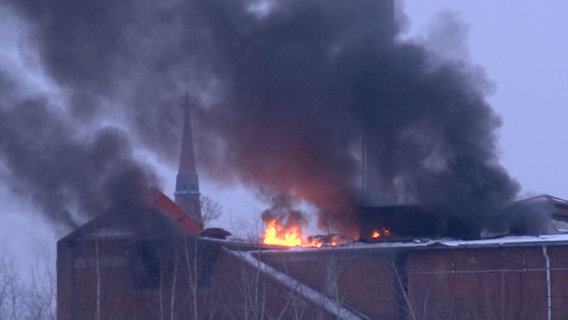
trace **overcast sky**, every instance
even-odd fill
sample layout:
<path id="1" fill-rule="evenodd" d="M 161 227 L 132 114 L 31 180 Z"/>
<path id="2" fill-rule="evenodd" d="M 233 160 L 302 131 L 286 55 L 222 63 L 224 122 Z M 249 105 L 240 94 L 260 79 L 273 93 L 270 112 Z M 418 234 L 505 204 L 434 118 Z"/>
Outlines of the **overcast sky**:
<path id="1" fill-rule="evenodd" d="M 568 154 L 566 150 L 565 117 L 568 111 L 568 47 L 566 34 L 566 14 L 568 10 L 568 2 L 560 0 L 536 1 L 514 0 L 472 0 L 468 1 L 434 0 L 406 0 L 402 7 L 408 19 L 408 29 L 403 37 L 433 41 L 432 47 L 440 49 L 451 47 L 450 56 L 459 55 L 484 69 L 489 79 L 493 81 L 495 89 L 489 100 L 496 112 L 501 115 L 503 124 L 498 132 L 502 164 L 522 187 L 522 195 L 536 195 L 544 193 L 568 199 L 568 189 L 564 186 L 568 178 L 568 171 L 563 167 L 568 161 Z M 54 242 L 61 234 L 55 234 L 39 216 L 33 214 L 33 208 L 27 203 L 14 202 L 0 185 L 3 212 L 0 216 L 0 238 L 10 238 L 9 245 L 16 247 L 22 244 L 31 255 L 39 253 L 47 246 L 54 249 Z M 258 213 L 261 209 L 243 190 L 222 190 L 216 185 L 202 179 L 202 193 L 210 195 L 222 203 L 226 215 L 220 224 L 227 227 L 242 219 L 242 212 Z M 435 24 L 435 17 L 440 14 L 453 14 L 463 25 L 459 26 L 468 32 L 464 43 L 443 43 L 457 40 L 450 37 L 437 37 L 430 32 Z M 0 43 L 4 60 L 8 59 L 15 48 L 21 44 L 7 26 L 14 27 L 5 21 L 0 23 Z M 163 176 L 166 193 L 172 195 L 176 168 L 163 168 L 160 172 Z M 49 88 L 49 81 L 45 79 L 30 79 L 32 83 Z M 33 77 L 23 73 L 21 77 Z"/>
<path id="2" fill-rule="evenodd" d="M 469 32 L 467 43 L 471 60 L 485 69 L 488 77 L 494 81 L 496 90 L 489 100 L 496 111 L 502 116 L 503 124 L 500 132 L 501 161 L 511 175 L 519 181 L 524 192 L 531 194 L 548 194 L 568 199 L 568 170 L 564 167 L 568 163 L 567 140 L 565 118 L 568 113 L 568 48 L 566 18 L 568 11 L 568 2 L 560 0 L 541 1 L 519 0 L 434 1 L 406 0 L 405 11 L 411 21 L 410 34 L 424 34 L 424 28 L 439 11 L 450 11 L 466 22 Z"/>

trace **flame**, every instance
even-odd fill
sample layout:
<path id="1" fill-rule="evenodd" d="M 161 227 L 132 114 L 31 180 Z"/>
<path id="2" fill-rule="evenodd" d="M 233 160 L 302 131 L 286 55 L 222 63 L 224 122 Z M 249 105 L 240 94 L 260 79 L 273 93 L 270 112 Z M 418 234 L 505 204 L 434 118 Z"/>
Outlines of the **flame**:
<path id="1" fill-rule="evenodd" d="M 387 237 L 391 235 L 390 229 L 382 228 L 379 230 L 374 230 L 371 236 L 375 240 L 383 237 Z"/>
<path id="2" fill-rule="evenodd" d="M 311 247 L 320 248 L 324 245 L 322 244 L 324 243 L 320 242 L 314 240 L 312 240 L 302 245 L 304 247 Z"/>
<path id="3" fill-rule="evenodd" d="M 294 226 L 289 228 L 284 228 L 275 220 L 277 219 L 273 219 L 267 222 L 264 232 L 263 242 L 264 244 L 284 246 L 293 247 L 310 247 L 321 248 L 323 245 L 323 243 L 315 240 L 305 241 L 302 233 L 299 227 Z M 333 243 L 332 246 L 336 246 Z"/>
<path id="4" fill-rule="evenodd" d="M 266 244 L 276 245 L 287 246 L 293 247 L 302 245 L 302 234 L 298 227 L 292 227 L 286 230 L 284 230 L 280 224 L 274 219 L 271 219 L 267 224 L 265 228 L 263 242 Z"/>

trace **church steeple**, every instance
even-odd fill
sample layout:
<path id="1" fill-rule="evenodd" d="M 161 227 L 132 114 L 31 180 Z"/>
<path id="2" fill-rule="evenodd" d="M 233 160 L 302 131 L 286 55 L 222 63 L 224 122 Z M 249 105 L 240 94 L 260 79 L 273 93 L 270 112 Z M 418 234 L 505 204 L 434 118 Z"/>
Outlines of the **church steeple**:
<path id="1" fill-rule="evenodd" d="M 196 221 L 200 223 L 202 222 L 200 203 L 200 197 L 198 179 L 195 162 L 191 125 L 190 110 L 193 106 L 191 103 L 189 93 L 186 93 L 181 104 L 183 111 L 183 134 L 181 142 L 181 147 L 179 167 L 178 173 L 176 178 L 175 201 L 186 213 Z"/>

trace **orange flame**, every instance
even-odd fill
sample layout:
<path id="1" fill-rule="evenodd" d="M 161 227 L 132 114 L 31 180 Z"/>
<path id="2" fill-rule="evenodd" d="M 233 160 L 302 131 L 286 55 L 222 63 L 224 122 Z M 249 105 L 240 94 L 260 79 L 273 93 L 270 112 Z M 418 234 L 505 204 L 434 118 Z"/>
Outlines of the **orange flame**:
<path id="1" fill-rule="evenodd" d="M 374 239 L 378 239 L 383 237 L 387 237 L 391 235 L 391 234 L 390 230 L 385 228 L 381 228 L 380 230 L 374 230 L 371 236 L 373 240 Z"/>
<path id="2" fill-rule="evenodd" d="M 311 247 L 320 248 L 324 245 L 322 244 L 324 243 L 320 242 L 314 240 L 312 240 L 302 245 L 304 247 Z"/>
<path id="3" fill-rule="evenodd" d="M 284 228 L 275 220 L 277 219 L 273 219 L 267 222 L 264 232 L 263 243 L 270 245 L 275 245 L 293 247 L 312 247 L 321 248 L 323 245 L 323 243 L 313 240 L 309 241 L 305 241 L 302 233 L 299 227 Z"/>
<path id="4" fill-rule="evenodd" d="M 267 224 L 265 228 L 263 242 L 266 244 L 286 246 L 292 246 L 290 247 L 298 246 L 302 246 L 302 234 L 298 227 L 294 227 L 284 230 L 280 224 L 274 219 L 271 219 Z"/>

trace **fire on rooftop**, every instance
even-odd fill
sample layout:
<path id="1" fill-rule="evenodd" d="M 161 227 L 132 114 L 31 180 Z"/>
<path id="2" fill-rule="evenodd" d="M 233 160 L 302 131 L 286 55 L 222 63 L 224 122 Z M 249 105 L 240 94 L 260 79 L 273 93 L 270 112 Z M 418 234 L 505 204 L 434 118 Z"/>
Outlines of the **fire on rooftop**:
<path id="1" fill-rule="evenodd" d="M 155 187 L 155 177 L 138 167 L 117 132 L 108 129 L 81 153 L 86 160 L 96 155 L 113 155 L 111 164 L 97 162 L 78 172 L 80 182 L 95 180 L 102 167 L 111 172 L 100 178 L 103 198 L 94 208 L 80 196 L 77 206 L 94 210 L 93 218 L 57 242 L 58 319 L 466 319 L 547 319 L 567 317 L 568 246 L 567 201 L 548 196 L 514 202 L 519 186 L 498 163 L 495 136 L 498 118 L 486 101 L 483 86 L 487 80 L 464 62 L 440 60 L 420 44 L 395 40 L 401 25 L 396 19 L 393 0 L 279 1 L 172 1 L 128 8 L 130 2 L 100 2 L 109 9 L 108 21 L 133 23 L 123 28 L 111 24 L 116 35 L 107 41 L 124 49 L 118 60 L 100 65 L 129 75 L 129 80 L 137 82 L 137 66 L 117 67 L 137 60 L 130 55 L 139 51 L 152 57 L 166 51 L 176 53 L 155 62 L 153 71 L 166 69 L 169 77 L 155 77 L 172 87 L 170 62 L 186 55 L 196 89 L 182 98 L 183 133 L 173 201 Z M 268 208 L 260 215 L 266 225 L 260 240 L 241 240 L 220 228 L 205 228 L 196 158 L 202 158 L 198 168 L 210 179 L 224 183 L 234 180 L 257 191 Z M 47 45 L 78 30 L 99 30 L 99 24 L 88 25 L 90 14 L 67 17 L 83 28 L 60 28 L 61 19 L 37 18 L 46 24 L 37 30 L 37 37 L 44 37 L 50 69 L 59 71 L 57 79 L 66 79 L 71 68 L 61 61 L 61 44 Z M 141 138 L 158 149 L 169 139 L 155 139 L 163 127 L 135 112 Z M 306 217 L 294 204 L 307 203 L 314 208 L 322 235 L 308 235 L 303 233 Z M 124 12 L 138 12 L 166 25 L 156 35 Z M 179 118 L 167 113 L 168 97 L 149 107 L 141 98 L 135 105 L 155 114 L 156 104 L 164 122 Z M 79 51 L 98 48 L 92 59 L 111 56 L 88 37 Z M 107 88 L 112 76 L 88 69 L 100 83 L 93 88 Z M 67 12 L 46 4 L 29 10 L 31 17 L 47 8 Z M 138 84 L 143 98 L 154 94 L 147 84 Z M 168 45 L 182 41 L 190 55 Z M 86 72 L 79 72 L 70 83 L 79 86 Z M 58 205 L 42 203 L 56 217 Z M 155 130 L 149 135 L 144 131 L 150 126 Z M 192 124 L 200 130 L 196 136 Z"/>

